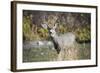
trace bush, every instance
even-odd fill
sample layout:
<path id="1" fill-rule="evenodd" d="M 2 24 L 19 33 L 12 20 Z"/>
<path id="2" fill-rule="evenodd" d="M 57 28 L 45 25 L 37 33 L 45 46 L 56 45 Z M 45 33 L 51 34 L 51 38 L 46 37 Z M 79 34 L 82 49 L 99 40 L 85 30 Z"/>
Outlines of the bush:
<path id="1" fill-rule="evenodd" d="M 23 35 L 25 38 L 25 40 L 30 40 L 31 33 L 30 22 L 29 16 L 24 16 L 23 19 Z"/>
<path id="2" fill-rule="evenodd" d="M 76 32 L 77 40 L 77 41 L 81 42 L 90 41 L 91 40 L 91 36 L 90 27 L 88 24 L 87 26 L 76 29 L 75 34 Z"/>

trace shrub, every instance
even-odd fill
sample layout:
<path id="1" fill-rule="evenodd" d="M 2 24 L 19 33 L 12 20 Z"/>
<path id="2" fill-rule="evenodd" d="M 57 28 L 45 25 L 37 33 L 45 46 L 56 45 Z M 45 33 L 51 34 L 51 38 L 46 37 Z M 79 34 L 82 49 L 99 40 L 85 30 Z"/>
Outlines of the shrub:
<path id="1" fill-rule="evenodd" d="M 91 40 L 91 36 L 90 27 L 88 24 L 87 26 L 76 29 L 75 34 L 76 32 L 77 40 L 77 41 L 81 42 L 90 41 Z"/>

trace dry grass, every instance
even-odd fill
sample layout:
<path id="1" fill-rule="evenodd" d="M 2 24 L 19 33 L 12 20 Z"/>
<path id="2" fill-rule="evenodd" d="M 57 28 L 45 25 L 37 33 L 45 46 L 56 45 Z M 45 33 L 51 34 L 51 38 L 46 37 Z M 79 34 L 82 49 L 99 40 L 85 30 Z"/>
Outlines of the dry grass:
<path id="1" fill-rule="evenodd" d="M 66 60 L 75 60 L 79 59 L 79 48 L 78 44 L 75 43 L 74 45 L 66 47 L 65 49 L 62 49 L 58 55 L 57 60 L 61 60 L 59 61 Z"/>
<path id="2" fill-rule="evenodd" d="M 23 53 L 23 62 L 33 62 L 48 61 L 63 61 L 67 60 L 65 61 L 70 60 L 70 61 L 73 60 L 77 60 L 90 59 L 91 57 L 91 49 L 90 45 L 91 47 L 90 43 L 85 43 L 85 46 L 84 44 L 74 43 L 74 45 L 67 47 L 66 48 L 61 50 L 59 54 L 58 55 L 55 49 L 47 48 L 33 48 L 29 50 L 24 50 Z"/>

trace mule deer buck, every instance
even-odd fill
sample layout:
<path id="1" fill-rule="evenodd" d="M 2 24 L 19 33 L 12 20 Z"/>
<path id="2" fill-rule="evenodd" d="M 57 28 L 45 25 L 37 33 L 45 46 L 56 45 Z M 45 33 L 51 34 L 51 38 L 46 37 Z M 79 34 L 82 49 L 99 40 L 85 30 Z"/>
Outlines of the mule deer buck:
<path id="1" fill-rule="evenodd" d="M 65 48 L 66 50 L 66 47 L 71 46 L 74 44 L 75 40 L 75 35 L 71 32 L 65 33 L 67 34 L 58 35 L 55 29 L 57 28 L 57 24 L 54 25 L 54 27 L 50 28 L 49 25 L 45 24 L 41 24 L 43 28 L 48 30 L 50 37 L 54 45 L 54 47 L 59 55 L 60 51 L 62 51 L 63 49 L 63 52 Z"/>

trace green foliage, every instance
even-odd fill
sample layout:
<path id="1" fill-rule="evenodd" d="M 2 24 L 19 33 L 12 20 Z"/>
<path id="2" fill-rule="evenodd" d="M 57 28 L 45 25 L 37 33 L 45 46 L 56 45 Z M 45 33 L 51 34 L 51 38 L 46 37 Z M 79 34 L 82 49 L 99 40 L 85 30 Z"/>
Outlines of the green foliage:
<path id="1" fill-rule="evenodd" d="M 25 17 L 24 15 L 23 20 L 23 34 L 25 38 L 25 40 L 30 40 L 31 33 L 30 22 L 29 16 L 27 16 Z"/>
<path id="2" fill-rule="evenodd" d="M 37 31 L 38 34 L 41 39 L 47 39 L 49 35 L 48 32 L 48 30 L 47 29 L 39 28 Z"/>
<path id="3" fill-rule="evenodd" d="M 23 28 L 24 32 L 23 30 L 24 33 L 29 33 L 30 31 L 30 21 L 28 17 L 24 17 L 23 20 Z"/>
<path id="4" fill-rule="evenodd" d="M 58 27 L 58 32 L 63 34 L 67 32 L 68 32 L 68 30 L 67 26 L 65 26 L 62 24 L 61 23 Z"/>
<path id="5" fill-rule="evenodd" d="M 77 38 L 77 40 L 80 41 L 87 41 L 91 40 L 91 39 L 90 26 L 88 24 L 87 26 L 76 29 L 75 34 L 76 32 Z"/>
<path id="6" fill-rule="evenodd" d="M 43 33 L 47 33 L 49 31 L 46 29 L 41 28 L 37 31 Z"/>
<path id="7" fill-rule="evenodd" d="M 49 34 L 47 29 L 43 29 L 42 27 L 39 27 L 42 22 L 43 24 L 44 20 L 43 22 L 42 20 L 40 24 L 35 24 L 31 23 L 30 15 L 27 15 L 23 17 L 23 36 L 26 38 L 23 40 L 44 40 L 49 39 Z M 66 24 L 68 23 L 63 24 L 62 21 L 59 20 L 59 22 L 57 22 L 58 25 L 56 29 L 57 33 L 62 34 L 69 32 L 74 32 L 76 34 L 78 42 L 79 41 L 86 41 L 91 40 L 91 32 L 90 25 L 89 24 L 81 25 L 82 24 L 78 25 L 76 23 L 75 27 L 76 26 L 75 28 L 74 26 L 70 28 L 71 25 Z M 45 22 L 48 22 L 46 23 L 51 27 L 55 25 L 53 25 L 56 19 L 57 19 L 56 16 L 51 14 L 52 15 L 48 15 L 48 17 L 47 21 L 45 19 Z M 87 16 L 87 14 L 80 13 L 82 14 L 75 14 L 80 16 L 78 17 L 80 17 L 83 22 L 84 20 Z"/>
<path id="8" fill-rule="evenodd" d="M 38 40 L 47 39 L 48 37 L 48 30 L 46 29 L 40 28 L 42 27 L 37 27 L 37 26 L 33 24 L 32 27 L 30 27 L 31 23 L 29 16 L 24 16 L 23 19 L 23 36 L 26 38 L 23 40 Z"/>

